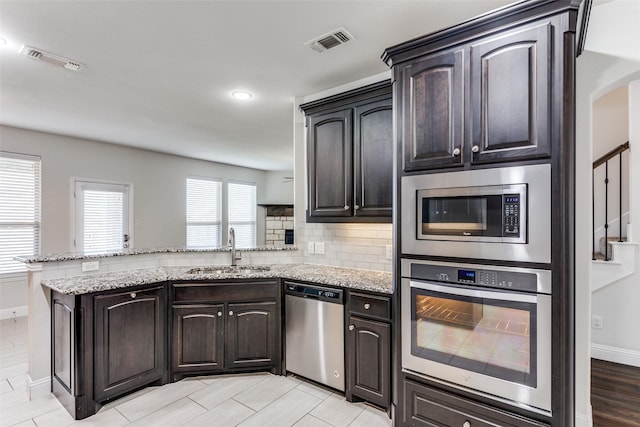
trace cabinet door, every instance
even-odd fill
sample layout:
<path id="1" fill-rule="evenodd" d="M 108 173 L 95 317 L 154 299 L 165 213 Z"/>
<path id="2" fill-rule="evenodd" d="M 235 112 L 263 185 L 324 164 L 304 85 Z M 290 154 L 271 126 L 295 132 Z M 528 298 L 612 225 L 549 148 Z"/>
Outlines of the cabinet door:
<path id="1" fill-rule="evenodd" d="M 226 336 L 226 369 L 267 367 L 276 367 L 279 362 L 280 333 L 279 306 L 275 300 L 270 302 L 248 303 L 232 303 L 228 304 Z"/>
<path id="2" fill-rule="evenodd" d="M 388 99 L 355 107 L 354 156 L 354 172 L 355 190 L 354 215 L 361 217 L 369 216 L 378 217 L 392 217 L 393 159 L 394 146 L 393 139 L 393 120 L 392 99 Z"/>
<path id="3" fill-rule="evenodd" d="M 405 67 L 402 71 L 402 106 L 403 110 L 402 137 L 404 163 L 403 167 L 404 171 L 460 166 L 464 160 L 463 146 L 464 92 L 463 51 L 460 50 L 419 60 Z"/>
<path id="4" fill-rule="evenodd" d="M 224 304 L 215 305 L 191 305 L 181 306 L 177 305 L 173 307 L 172 362 L 172 372 L 194 372 L 215 371 L 223 369 L 224 345 Z"/>
<path id="5" fill-rule="evenodd" d="M 490 162 L 550 156 L 551 48 L 552 27 L 548 22 L 535 27 L 516 31 L 474 44 L 470 47 L 471 73 L 471 127 L 472 162 Z"/>
<path id="6" fill-rule="evenodd" d="M 349 354 L 348 358 L 349 374 L 348 384 L 351 394 L 383 407 L 388 407 L 390 403 L 390 324 L 368 320 L 351 316 L 349 322 L 348 342 Z"/>
<path id="7" fill-rule="evenodd" d="M 138 291 L 132 291 L 114 294 L 100 295 L 94 297 L 95 318 L 94 323 L 95 330 L 94 357 L 95 370 L 94 375 L 94 400 L 99 401 L 121 394 L 162 378 L 165 372 L 165 319 L 166 315 L 164 286 Z"/>
<path id="8" fill-rule="evenodd" d="M 308 167 L 308 191 L 309 195 L 308 208 L 308 214 L 309 220 L 319 217 L 347 217 L 352 215 L 353 186 L 352 181 L 352 147 L 353 139 L 352 108 L 309 117 L 307 133 Z"/>

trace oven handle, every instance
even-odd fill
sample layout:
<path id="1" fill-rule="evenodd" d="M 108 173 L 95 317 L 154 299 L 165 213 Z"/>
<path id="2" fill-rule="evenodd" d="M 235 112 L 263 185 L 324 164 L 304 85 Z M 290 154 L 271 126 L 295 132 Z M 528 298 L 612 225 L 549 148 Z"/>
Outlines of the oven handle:
<path id="1" fill-rule="evenodd" d="M 475 289 L 462 288 L 451 286 L 445 286 L 432 283 L 410 280 L 410 287 L 420 289 L 455 295 L 490 299 L 497 300 L 530 303 L 537 303 L 537 296 L 506 291 L 486 291 Z"/>

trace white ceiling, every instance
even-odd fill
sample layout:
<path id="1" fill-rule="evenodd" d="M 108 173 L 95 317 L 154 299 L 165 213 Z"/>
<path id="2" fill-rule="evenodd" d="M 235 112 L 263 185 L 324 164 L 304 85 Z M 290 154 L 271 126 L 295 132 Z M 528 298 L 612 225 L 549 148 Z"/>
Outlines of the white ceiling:
<path id="1" fill-rule="evenodd" d="M 289 170 L 293 168 L 293 97 L 308 95 L 385 71 L 388 67 L 379 59 L 385 48 L 457 23 L 509 3 L 514 0 L 374 0 L 204 1 L 22 1 L 0 0 L 0 34 L 10 43 L 0 49 L 0 124 L 103 141 L 196 158 L 268 170 Z M 23 43 L 83 63 L 87 67 L 76 73 L 17 54 L 16 47 Z M 345 27 L 357 40 L 319 54 L 304 46 L 305 42 L 339 27 Z M 250 102 L 241 103 L 230 98 L 230 91 L 241 88 L 248 89 L 256 95 Z"/>

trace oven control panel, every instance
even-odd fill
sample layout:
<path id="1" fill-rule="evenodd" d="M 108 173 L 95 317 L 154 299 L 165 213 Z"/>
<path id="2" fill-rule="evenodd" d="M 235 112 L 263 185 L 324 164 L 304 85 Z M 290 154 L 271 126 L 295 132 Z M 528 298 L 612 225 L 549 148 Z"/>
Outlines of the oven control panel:
<path id="1" fill-rule="evenodd" d="M 450 283 L 474 285 L 486 287 L 535 292 L 537 291 L 538 279 L 535 273 L 516 271 L 495 270 L 488 268 L 463 268 L 446 265 L 436 265 L 411 263 L 411 279 L 427 280 Z"/>

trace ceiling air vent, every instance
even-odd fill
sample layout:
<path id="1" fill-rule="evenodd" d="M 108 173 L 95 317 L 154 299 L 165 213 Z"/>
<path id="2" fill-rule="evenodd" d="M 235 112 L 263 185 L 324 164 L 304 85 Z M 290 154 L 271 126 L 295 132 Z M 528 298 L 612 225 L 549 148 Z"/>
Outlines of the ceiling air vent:
<path id="1" fill-rule="evenodd" d="M 20 53 L 28 57 L 62 67 L 68 70 L 73 71 L 77 71 L 84 67 L 81 63 L 63 57 L 34 47 L 28 46 L 21 46 Z"/>
<path id="2" fill-rule="evenodd" d="M 346 43 L 354 39 L 354 38 L 348 31 L 343 28 L 339 28 L 337 29 L 325 34 L 305 43 L 305 46 L 308 46 L 316 52 L 321 53 L 327 50 Z"/>

